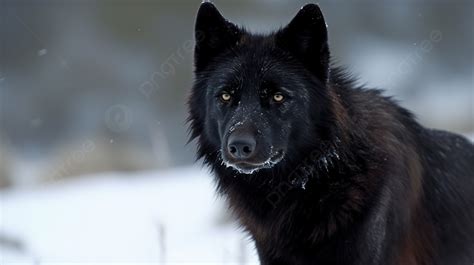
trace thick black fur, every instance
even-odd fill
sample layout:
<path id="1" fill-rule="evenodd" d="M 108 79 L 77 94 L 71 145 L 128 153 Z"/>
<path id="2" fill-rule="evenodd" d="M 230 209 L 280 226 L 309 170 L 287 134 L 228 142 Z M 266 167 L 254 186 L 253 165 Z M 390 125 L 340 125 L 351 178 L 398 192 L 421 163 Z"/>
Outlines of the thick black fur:
<path id="1" fill-rule="evenodd" d="M 224 19 L 211 3 L 203 3 L 200 8 L 196 24 L 195 72 L 196 79 L 189 101 L 191 139 L 198 139 L 198 158 L 203 158 L 215 174 L 219 192 L 224 195 L 239 221 L 255 242 L 261 263 L 274 265 L 341 264 L 466 265 L 474 265 L 474 146 L 466 139 L 455 134 L 425 128 L 418 124 L 410 112 L 398 106 L 394 100 L 384 96 L 377 90 L 359 87 L 342 69 L 331 67 L 326 26 L 319 6 L 310 4 L 303 7 L 289 25 L 269 35 L 254 35 Z M 255 159 L 241 164 L 255 169 L 250 170 L 231 160 L 227 149 L 229 138 L 236 130 L 249 136 L 257 142 Z M 281 92 L 286 97 L 283 102 L 274 102 L 271 96 Z M 220 98 L 223 93 L 229 93 L 233 99 L 223 102 Z M 270 160 L 274 155 L 283 155 L 280 160 Z M 258 163 L 268 158 L 268 163 Z"/>

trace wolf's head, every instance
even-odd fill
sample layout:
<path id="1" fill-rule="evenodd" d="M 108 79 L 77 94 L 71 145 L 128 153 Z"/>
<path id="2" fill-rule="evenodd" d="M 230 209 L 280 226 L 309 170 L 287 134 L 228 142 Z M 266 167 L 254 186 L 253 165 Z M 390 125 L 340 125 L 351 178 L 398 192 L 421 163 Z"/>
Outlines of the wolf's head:
<path id="1" fill-rule="evenodd" d="M 226 20 L 219 12 L 213 4 L 207 2 L 202 4 L 198 12 L 195 31 L 196 42 L 195 53 L 195 71 L 196 79 L 189 102 L 192 138 L 199 138 L 199 155 L 213 163 L 220 162 L 244 174 L 250 174 L 258 170 L 275 166 L 283 159 L 298 159 L 307 147 L 316 145 L 328 136 L 330 116 L 328 108 L 330 99 L 326 87 L 329 74 L 329 53 L 326 24 L 320 9 L 317 5 L 309 4 L 303 7 L 287 26 L 269 35 L 258 35 L 252 34 Z"/>

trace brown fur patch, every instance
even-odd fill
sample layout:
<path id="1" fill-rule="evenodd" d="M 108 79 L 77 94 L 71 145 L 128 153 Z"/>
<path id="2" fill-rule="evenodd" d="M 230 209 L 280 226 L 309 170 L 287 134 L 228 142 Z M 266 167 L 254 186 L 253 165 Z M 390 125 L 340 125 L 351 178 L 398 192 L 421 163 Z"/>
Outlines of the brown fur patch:
<path id="1" fill-rule="evenodd" d="M 345 143 L 349 141 L 349 137 L 348 133 L 349 131 L 350 121 L 349 116 L 345 107 L 342 105 L 340 97 L 334 90 L 335 89 L 329 89 L 329 97 L 331 101 L 333 110 L 333 112 L 335 119 L 336 126 L 339 130 L 340 136 L 343 139 L 339 139 Z"/>

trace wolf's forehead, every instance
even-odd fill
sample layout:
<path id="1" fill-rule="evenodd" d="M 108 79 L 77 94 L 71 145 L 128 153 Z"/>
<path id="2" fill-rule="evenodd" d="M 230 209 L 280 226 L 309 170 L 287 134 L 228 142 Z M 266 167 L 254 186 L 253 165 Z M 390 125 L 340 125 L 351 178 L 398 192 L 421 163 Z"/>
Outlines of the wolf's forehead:
<path id="1" fill-rule="evenodd" d="M 241 54 L 222 62 L 215 77 L 217 77 L 215 85 L 216 89 L 222 90 L 223 88 L 235 91 L 254 93 L 264 93 L 271 89 L 277 89 L 284 86 L 288 90 L 295 91 L 303 89 L 305 86 L 300 82 L 304 79 L 300 73 L 295 73 L 294 68 L 288 66 L 278 58 L 270 56 L 255 56 L 255 54 Z"/>
<path id="2" fill-rule="evenodd" d="M 250 62 L 243 62 L 235 64 L 233 67 L 226 68 L 221 76 L 220 74 L 219 82 L 221 86 L 226 87 L 230 87 L 234 90 L 257 90 L 261 87 L 263 83 L 269 80 L 271 75 L 270 70 L 271 65 L 261 62 L 259 64 Z"/>
<path id="3" fill-rule="evenodd" d="M 226 70 L 227 74 L 232 75 L 245 77 L 250 78 L 261 78 L 265 77 L 278 67 L 278 63 L 275 59 L 268 56 L 256 54 L 243 54 L 238 56 L 233 59 L 230 65 Z"/>

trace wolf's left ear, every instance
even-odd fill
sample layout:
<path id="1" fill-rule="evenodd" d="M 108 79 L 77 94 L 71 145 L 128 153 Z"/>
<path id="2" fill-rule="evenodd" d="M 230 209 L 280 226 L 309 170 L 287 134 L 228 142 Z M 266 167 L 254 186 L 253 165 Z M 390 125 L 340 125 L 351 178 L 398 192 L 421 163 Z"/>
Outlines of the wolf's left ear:
<path id="1" fill-rule="evenodd" d="M 203 2 L 200 7 L 197 15 L 195 27 L 195 37 L 196 41 L 195 52 L 195 66 L 197 71 L 203 69 L 216 55 L 224 50 L 233 46 L 237 43 L 241 36 L 241 32 L 237 26 L 229 22 L 223 17 L 212 3 L 208 2 Z"/>
<path id="2" fill-rule="evenodd" d="M 276 40 L 278 46 L 288 51 L 301 60 L 308 69 L 314 73 L 325 83 L 327 82 L 329 71 L 329 62 L 330 54 L 328 44 L 328 40 L 327 27 L 322 13 L 318 5 L 314 4 L 307 4 L 302 8 L 287 26 L 277 33 Z"/>

